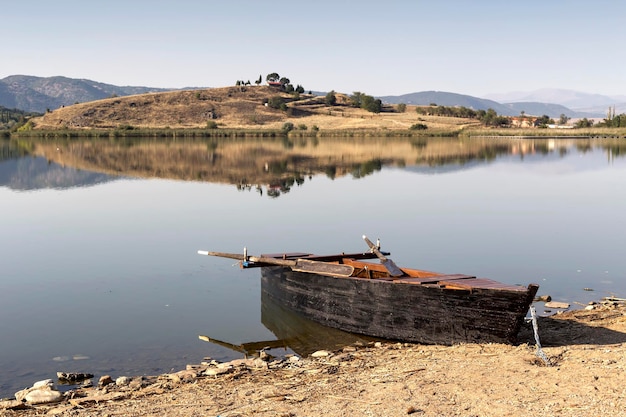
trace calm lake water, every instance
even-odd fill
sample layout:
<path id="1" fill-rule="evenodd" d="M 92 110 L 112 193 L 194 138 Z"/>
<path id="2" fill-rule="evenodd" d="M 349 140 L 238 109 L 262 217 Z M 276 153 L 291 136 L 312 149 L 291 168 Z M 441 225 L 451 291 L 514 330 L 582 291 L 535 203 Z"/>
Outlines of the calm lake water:
<path id="1" fill-rule="evenodd" d="M 324 253 L 364 251 L 363 234 L 380 241 L 397 264 L 444 272 L 471 274 L 516 284 L 540 283 L 540 293 L 576 306 L 610 295 L 626 298 L 626 262 L 623 254 L 626 205 L 626 145 L 623 140 L 545 140 L 347 138 L 343 139 L 132 140 L 124 141 L 1 141 L 0 178 L 0 255 L 0 397 L 12 397 L 15 391 L 42 379 L 55 378 L 57 371 L 94 373 L 97 377 L 164 373 L 209 356 L 220 361 L 239 358 L 243 353 L 197 338 L 201 334 L 237 345 L 246 342 L 275 340 L 279 336 L 261 299 L 259 270 L 241 270 L 229 260 L 197 255 L 197 249 L 241 253 L 245 245 L 251 254 L 293 251 Z M 340 337 L 313 335 L 319 343 Z M 275 319 L 285 320 L 287 312 L 279 312 Z"/>

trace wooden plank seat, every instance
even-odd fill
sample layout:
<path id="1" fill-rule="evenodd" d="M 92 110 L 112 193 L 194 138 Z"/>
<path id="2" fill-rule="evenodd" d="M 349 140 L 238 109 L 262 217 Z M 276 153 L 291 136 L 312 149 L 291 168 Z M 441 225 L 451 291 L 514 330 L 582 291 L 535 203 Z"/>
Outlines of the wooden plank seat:
<path id="1" fill-rule="evenodd" d="M 486 278 L 477 278 L 464 281 L 460 280 L 443 280 L 438 283 L 441 285 L 450 288 L 466 289 L 470 290 L 475 289 L 489 289 L 521 291 L 527 291 L 527 288 L 522 286 L 503 283 Z"/>

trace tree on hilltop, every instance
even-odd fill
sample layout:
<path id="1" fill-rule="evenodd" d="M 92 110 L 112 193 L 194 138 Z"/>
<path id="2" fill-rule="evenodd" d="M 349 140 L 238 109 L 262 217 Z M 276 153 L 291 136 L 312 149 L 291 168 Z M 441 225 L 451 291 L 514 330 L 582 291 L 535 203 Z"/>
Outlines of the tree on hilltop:
<path id="1" fill-rule="evenodd" d="M 300 84 L 296 90 L 288 77 L 280 77 L 278 73 L 274 72 L 267 75 L 266 80 L 270 85 L 276 87 L 280 87 L 284 91 L 288 93 L 297 93 L 299 94 L 304 92 L 304 88 Z"/>
<path id="2" fill-rule="evenodd" d="M 354 92 L 350 98 L 353 107 L 361 108 L 368 111 L 375 113 L 380 113 L 382 109 L 382 102 L 380 99 L 376 99 L 372 96 L 359 92 Z"/>
<path id="3" fill-rule="evenodd" d="M 331 90 L 331 91 L 327 93 L 325 97 L 325 101 L 326 105 L 330 106 L 334 106 L 336 104 L 337 100 L 334 90 Z"/>
<path id="4" fill-rule="evenodd" d="M 361 108 L 362 100 L 363 93 L 356 91 L 350 96 L 350 100 L 353 107 Z"/>
<path id="5" fill-rule="evenodd" d="M 380 113 L 382 109 L 382 102 L 380 99 L 376 99 L 372 96 L 367 95 L 363 95 L 362 99 L 361 108 L 374 113 Z"/>

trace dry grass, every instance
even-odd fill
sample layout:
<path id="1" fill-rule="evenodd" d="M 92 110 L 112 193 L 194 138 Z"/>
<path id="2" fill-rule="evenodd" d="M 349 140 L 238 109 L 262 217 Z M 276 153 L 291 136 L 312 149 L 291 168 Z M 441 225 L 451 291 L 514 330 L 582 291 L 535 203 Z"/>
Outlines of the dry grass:
<path id="1" fill-rule="evenodd" d="M 365 135 L 369 136 L 420 135 L 448 136 L 452 135 L 487 136 L 570 136 L 625 137 L 626 129 L 591 128 L 587 129 L 504 129 L 483 128 L 478 120 L 460 118 L 422 115 L 417 113 L 414 106 L 406 106 L 406 112 L 397 112 L 393 106 L 384 106 L 383 112 L 376 114 L 350 106 L 350 99 L 347 95 L 336 93 L 337 102 L 336 106 L 326 106 L 324 97 L 303 94 L 296 100 L 294 96 L 267 86 L 245 86 L 146 94 L 112 98 L 69 106 L 57 109 L 33 120 L 35 129 L 41 131 L 91 131 L 140 129 L 144 131 L 159 129 L 180 130 L 207 129 L 209 123 L 215 124 L 221 132 L 280 132 L 286 123 L 291 123 L 296 128 L 292 135 L 337 135 L 350 136 Z M 270 108 L 265 103 L 279 95 L 287 105 L 285 110 Z M 409 129 L 416 124 L 427 125 L 427 130 L 413 131 Z"/>
<path id="2" fill-rule="evenodd" d="M 490 128 L 482 127 L 465 131 L 463 134 L 467 136 L 478 137 L 517 137 L 521 138 L 525 137 L 538 138 L 560 137 L 565 138 L 565 137 L 580 138 L 584 137 L 589 138 L 622 138 L 626 136 L 626 129 L 622 128 L 615 128 L 597 127 L 574 129 L 527 128 Z"/>
<path id="3" fill-rule="evenodd" d="M 390 106 L 385 108 L 383 112 L 376 114 L 348 106 L 349 97 L 337 93 L 338 104 L 332 107 L 324 105 L 324 97 L 302 95 L 301 100 L 295 101 L 293 96 L 265 86 L 247 86 L 243 87 L 229 87 L 201 90 L 181 91 L 112 98 L 60 108 L 34 120 L 35 128 L 41 130 L 78 129 L 112 129 L 128 127 L 147 129 L 173 129 L 206 128 L 208 122 L 216 122 L 219 129 L 255 129 L 280 130 L 285 123 L 291 123 L 298 129 L 309 131 L 316 128 L 322 131 L 359 131 L 363 130 L 394 131 L 406 131 L 415 123 L 427 124 L 429 133 L 457 132 L 470 126 L 476 126 L 478 122 L 466 119 L 418 115 L 412 106 L 408 106 L 404 113 L 397 112 Z M 274 109 L 264 104 L 271 98 L 280 95 L 287 104 L 287 110 Z"/>

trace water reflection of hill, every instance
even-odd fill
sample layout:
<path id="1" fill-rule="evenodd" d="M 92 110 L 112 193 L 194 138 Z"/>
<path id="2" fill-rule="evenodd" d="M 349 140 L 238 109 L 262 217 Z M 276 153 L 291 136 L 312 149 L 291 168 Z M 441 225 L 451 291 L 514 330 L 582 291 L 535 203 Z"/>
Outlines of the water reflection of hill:
<path id="1" fill-rule="evenodd" d="M 53 163 L 49 163 L 45 158 L 37 157 L 21 157 L 23 158 L 4 160 L 0 161 L 0 186 L 4 186 L 16 190 L 24 191 L 40 189 L 63 189 L 77 187 L 85 187 L 109 181 L 115 178 L 102 173 L 83 171 L 70 167 L 64 167 Z"/>
<path id="2" fill-rule="evenodd" d="M 254 188 L 271 196 L 276 196 L 289 191 L 292 186 L 304 183 L 307 177 L 320 174 L 333 178 L 350 175 L 356 178 L 367 176 L 385 166 L 395 166 L 420 172 L 440 173 L 489 163 L 505 155 L 514 156 L 522 160 L 531 156 L 535 158 L 561 157 L 575 147 L 579 153 L 598 147 L 603 148 L 613 157 L 623 155 L 626 147 L 620 140 L 576 139 L 538 139 L 532 140 L 481 138 L 364 138 L 256 138 L 164 139 L 144 138 L 98 140 L 94 139 L 50 140 L 20 140 L 20 148 L 61 166 L 115 176 L 152 177 L 233 184 L 242 189 Z"/>

